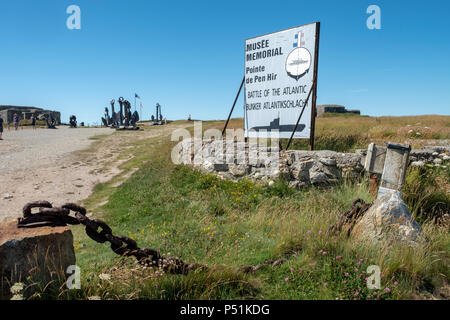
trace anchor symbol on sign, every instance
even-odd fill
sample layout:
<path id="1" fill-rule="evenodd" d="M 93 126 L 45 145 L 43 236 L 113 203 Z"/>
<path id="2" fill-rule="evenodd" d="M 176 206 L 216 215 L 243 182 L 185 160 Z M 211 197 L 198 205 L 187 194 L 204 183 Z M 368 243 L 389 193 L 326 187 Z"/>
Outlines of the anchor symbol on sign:
<path id="1" fill-rule="evenodd" d="M 286 71 L 288 75 L 298 81 L 302 77 L 307 73 L 308 73 L 311 65 L 311 54 L 306 48 L 302 47 L 306 43 L 303 41 L 304 37 L 304 33 L 301 31 L 294 36 L 298 41 L 292 45 L 296 48 L 290 52 L 286 60 Z"/>

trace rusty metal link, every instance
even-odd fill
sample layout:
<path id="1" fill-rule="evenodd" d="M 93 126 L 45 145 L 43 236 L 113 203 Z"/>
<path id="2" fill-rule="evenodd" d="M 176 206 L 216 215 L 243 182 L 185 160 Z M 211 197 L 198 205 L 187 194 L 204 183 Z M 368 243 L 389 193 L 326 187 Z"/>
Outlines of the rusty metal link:
<path id="1" fill-rule="evenodd" d="M 29 227 L 56 226 L 62 226 L 67 224 L 71 222 L 75 224 L 78 222 L 68 217 L 70 211 L 66 209 L 60 208 L 56 208 L 52 207 L 52 204 L 47 201 L 37 201 L 26 204 L 23 209 L 23 218 L 19 218 L 18 223 L 19 227 L 23 225 L 27 225 Z M 33 215 L 31 211 L 34 208 L 39 208 L 39 212 Z"/>
<path id="2" fill-rule="evenodd" d="M 356 223 L 372 205 L 367 203 L 362 199 L 358 198 L 353 201 L 351 209 L 348 210 L 342 213 L 338 221 L 334 224 L 329 227 L 327 231 L 328 234 L 337 234 L 341 232 L 344 227 L 347 229 L 347 236 L 350 236 L 352 230 Z"/>
<path id="3" fill-rule="evenodd" d="M 104 220 L 94 219 L 90 219 L 86 214 L 86 209 L 73 203 L 67 203 L 59 207 L 53 207 L 48 201 L 37 201 L 26 204 L 23 209 L 24 218 L 18 218 L 18 227 L 25 228 L 31 228 L 45 226 L 61 226 L 83 224 L 85 227 L 86 234 L 93 240 L 99 243 L 109 242 L 112 251 L 121 256 L 134 256 L 140 264 L 148 266 L 161 268 L 165 271 L 174 274 L 181 274 L 185 275 L 194 270 L 206 270 L 211 269 L 202 264 L 196 263 L 187 264 L 183 260 L 175 258 L 165 258 L 159 254 L 159 252 L 151 248 L 139 248 L 135 240 L 122 235 L 117 236 L 113 235 L 112 230 Z M 237 268 L 243 272 L 254 272 L 266 265 L 275 266 L 281 265 L 284 261 L 282 258 L 277 260 L 267 260 L 260 264 L 244 266 Z M 39 208 L 39 212 L 34 214 L 30 213 L 32 208 Z M 71 211 L 75 212 L 75 217 L 70 215 Z M 354 202 L 353 204 L 354 208 L 358 202 Z M 365 204 L 362 200 L 356 199 L 362 201 L 363 207 Z"/>
<path id="4" fill-rule="evenodd" d="M 36 202 L 31 202 L 25 205 L 23 209 L 23 214 L 25 218 L 31 216 L 31 209 L 34 208 L 52 208 L 52 204 L 50 202 L 46 201 L 34 201 Z"/>
<path id="5" fill-rule="evenodd" d="M 73 203 L 67 203 L 61 206 L 61 207 L 75 212 L 78 213 L 79 213 L 84 216 L 86 215 L 86 210 L 85 208 Z"/>
<path id="6" fill-rule="evenodd" d="M 37 201 L 26 204 L 23 209 L 24 218 L 18 218 L 18 227 L 25 228 L 29 228 L 45 226 L 61 226 L 81 224 L 85 226 L 85 232 L 91 239 L 99 243 L 109 242 L 112 250 L 117 254 L 123 256 L 134 256 L 138 262 L 144 265 L 155 267 L 159 267 L 168 272 L 176 274 L 186 274 L 190 271 L 201 268 L 206 269 L 206 266 L 199 264 L 186 264 L 181 259 L 171 258 L 164 258 L 155 250 L 151 248 L 139 248 L 135 240 L 125 236 L 117 236 L 113 235 L 112 230 L 104 220 L 92 219 L 86 216 L 86 209 L 73 203 L 67 203 L 59 207 L 54 207 L 47 201 Z M 32 208 L 39 208 L 39 212 L 34 214 L 30 213 Z M 71 211 L 75 212 L 74 217 L 70 215 Z"/>
<path id="7" fill-rule="evenodd" d="M 40 215 L 51 216 L 68 216 L 70 212 L 68 209 L 60 208 L 56 207 L 48 208 L 44 207 L 40 207 L 39 209 L 39 213 Z"/>
<path id="8" fill-rule="evenodd" d="M 137 249 L 135 255 L 136 259 L 142 263 L 143 264 L 149 265 L 154 264 L 161 259 L 161 257 L 159 253 L 155 250 L 151 248 L 143 248 L 141 249 Z"/>
<path id="9" fill-rule="evenodd" d="M 110 240 L 109 241 L 111 244 L 111 248 L 116 254 L 120 255 L 129 256 L 133 255 L 134 257 L 138 249 L 137 242 L 130 238 L 123 236 L 114 236 L 110 235 L 112 236 Z M 125 246 L 122 245 L 125 244 Z"/>
<path id="10" fill-rule="evenodd" d="M 92 239 L 97 242 L 102 243 L 106 243 L 104 242 L 108 241 L 107 235 L 112 235 L 112 231 L 110 227 L 103 221 L 98 219 L 94 220 L 91 220 L 85 216 L 84 217 L 80 223 L 81 223 L 86 226 L 85 227 L 86 234 Z M 99 233 L 98 230 L 100 228 L 102 229 Z"/>

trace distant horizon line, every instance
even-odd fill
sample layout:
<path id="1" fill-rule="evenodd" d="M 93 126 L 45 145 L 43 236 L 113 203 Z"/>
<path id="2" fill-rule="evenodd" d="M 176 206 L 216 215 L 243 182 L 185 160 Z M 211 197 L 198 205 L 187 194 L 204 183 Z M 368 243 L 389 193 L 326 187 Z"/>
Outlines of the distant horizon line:
<path id="1" fill-rule="evenodd" d="M 364 115 L 360 115 L 356 114 L 350 115 L 346 114 L 347 116 L 352 117 L 372 117 L 376 118 L 383 117 L 413 117 L 434 116 L 439 116 L 450 117 L 450 113 L 449 115 L 437 114 L 430 114 L 410 115 L 384 115 L 380 116 Z M 226 121 L 226 119 L 192 119 L 189 121 Z M 188 120 L 186 119 L 177 119 L 173 120 L 167 119 L 169 121 L 177 121 Z M 236 119 L 245 119 L 242 117 L 233 117 L 229 120 Z M 326 113 L 329 114 L 343 115 L 345 114 L 339 113 Z M 142 121 L 146 121 L 148 120 L 144 120 Z"/>

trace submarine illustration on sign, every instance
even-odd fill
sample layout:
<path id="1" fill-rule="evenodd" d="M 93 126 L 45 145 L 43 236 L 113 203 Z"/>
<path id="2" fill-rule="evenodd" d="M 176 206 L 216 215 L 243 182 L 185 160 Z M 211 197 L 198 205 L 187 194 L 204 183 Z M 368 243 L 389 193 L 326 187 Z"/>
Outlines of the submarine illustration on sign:
<path id="1" fill-rule="evenodd" d="M 291 77 L 298 81 L 302 77 L 307 73 L 308 73 L 311 65 L 311 53 L 305 48 L 301 46 L 306 44 L 303 40 L 304 36 L 302 30 L 295 35 L 296 40 L 298 41 L 292 44 L 296 48 L 290 52 L 286 60 L 286 64 L 285 66 L 287 74 Z"/>
<path id="2" fill-rule="evenodd" d="M 253 127 L 249 130 L 253 130 L 258 132 L 264 130 L 269 131 L 273 130 L 277 130 L 280 132 L 287 132 L 285 131 L 291 132 L 295 129 L 295 124 L 280 125 L 280 118 L 279 116 L 270 122 L 269 126 L 259 126 Z M 299 124 L 297 127 L 296 132 L 302 132 L 305 128 L 305 124 Z"/>

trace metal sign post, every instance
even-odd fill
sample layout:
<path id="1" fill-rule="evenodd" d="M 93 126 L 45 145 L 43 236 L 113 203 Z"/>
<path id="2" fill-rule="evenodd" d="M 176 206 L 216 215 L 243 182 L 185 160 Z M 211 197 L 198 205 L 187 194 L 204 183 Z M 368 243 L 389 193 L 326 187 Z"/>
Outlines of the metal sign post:
<path id="1" fill-rule="evenodd" d="M 318 52 L 319 48 L 320 23 L 316 22 L 248 39 L 245 42 L 245 57 L 244 76 L 222 132 L 222 137 L 226 130 L 243 86 L 245 91 L 244 104 L 244 117 L 245 139 L 250 137 L 261 138 L 272 138 L 272 131 L 278 132 L 278 138 L 290 138 L 286 150 L 290 145 L 293 138 L 309 139 L 309 149 L 314 150 L 314 141 L 317 89 Z M 310 114 L 308 109 L 312 108 Z"/>
<path id="2" fill-rule="evenodd" d="M 298 118 L 294 128 L 290 137 L 287 145 L 285 150 L 289 150 L 288 149 L 292 141 L 294 134 L 297 129 L 299 123 L 302 117 L 303 113 L 305 109 L 309 99 L 312 91 L 315 86 L 315 84 L 314 83 L 310 90 L 308 94 L 307 98 L 303 106 L 303 108 Z M 280 149 L 281 151 L 281 148 Z"/>
<path id="3" fill-rule="evenodd" d="M 231 109 L 224 127 L 222 131 L 222 136 L 224 135 L 225 131 L 226 130 L 230 119 L 233 111 L 234 109 L 239 96 L 245 81 L 245 76 L 244 76 L 242 81 L 235 99 Z"/>
<path id="4" fill-rule="evenodd" d="M 245 79 L 244 124 L 246 137 L 261 138 L 272 138 L 272 132 L 278 132 L 277 137 L 289 139 L 289 147 L 293 138 L 304 139 L 309 139 L 310 150 L 314 148 L 314 131 L 316 108 L 317 86 L 317 74 L 320 26 L 320 22 L 316 22 L 252 38 L 246 39 L 245 46 L 245 64 L 244 69 Z"/>
<path id="5" fill-rule="evenodd" d="M 313 87 L 313 93 L 311 113 L 310 138 L 309 149 L 314 150 L 315 123 L 316 114 L 316 109 L 317 87 L 317 79 L 318 67 L 319 49 L 320 27 L 320 22 L 317 22 L 316 30 L 315 43 L 315 51 L 314 49 L 315 55 L 314 61 L 315 67 L 314 65 Z"/>

